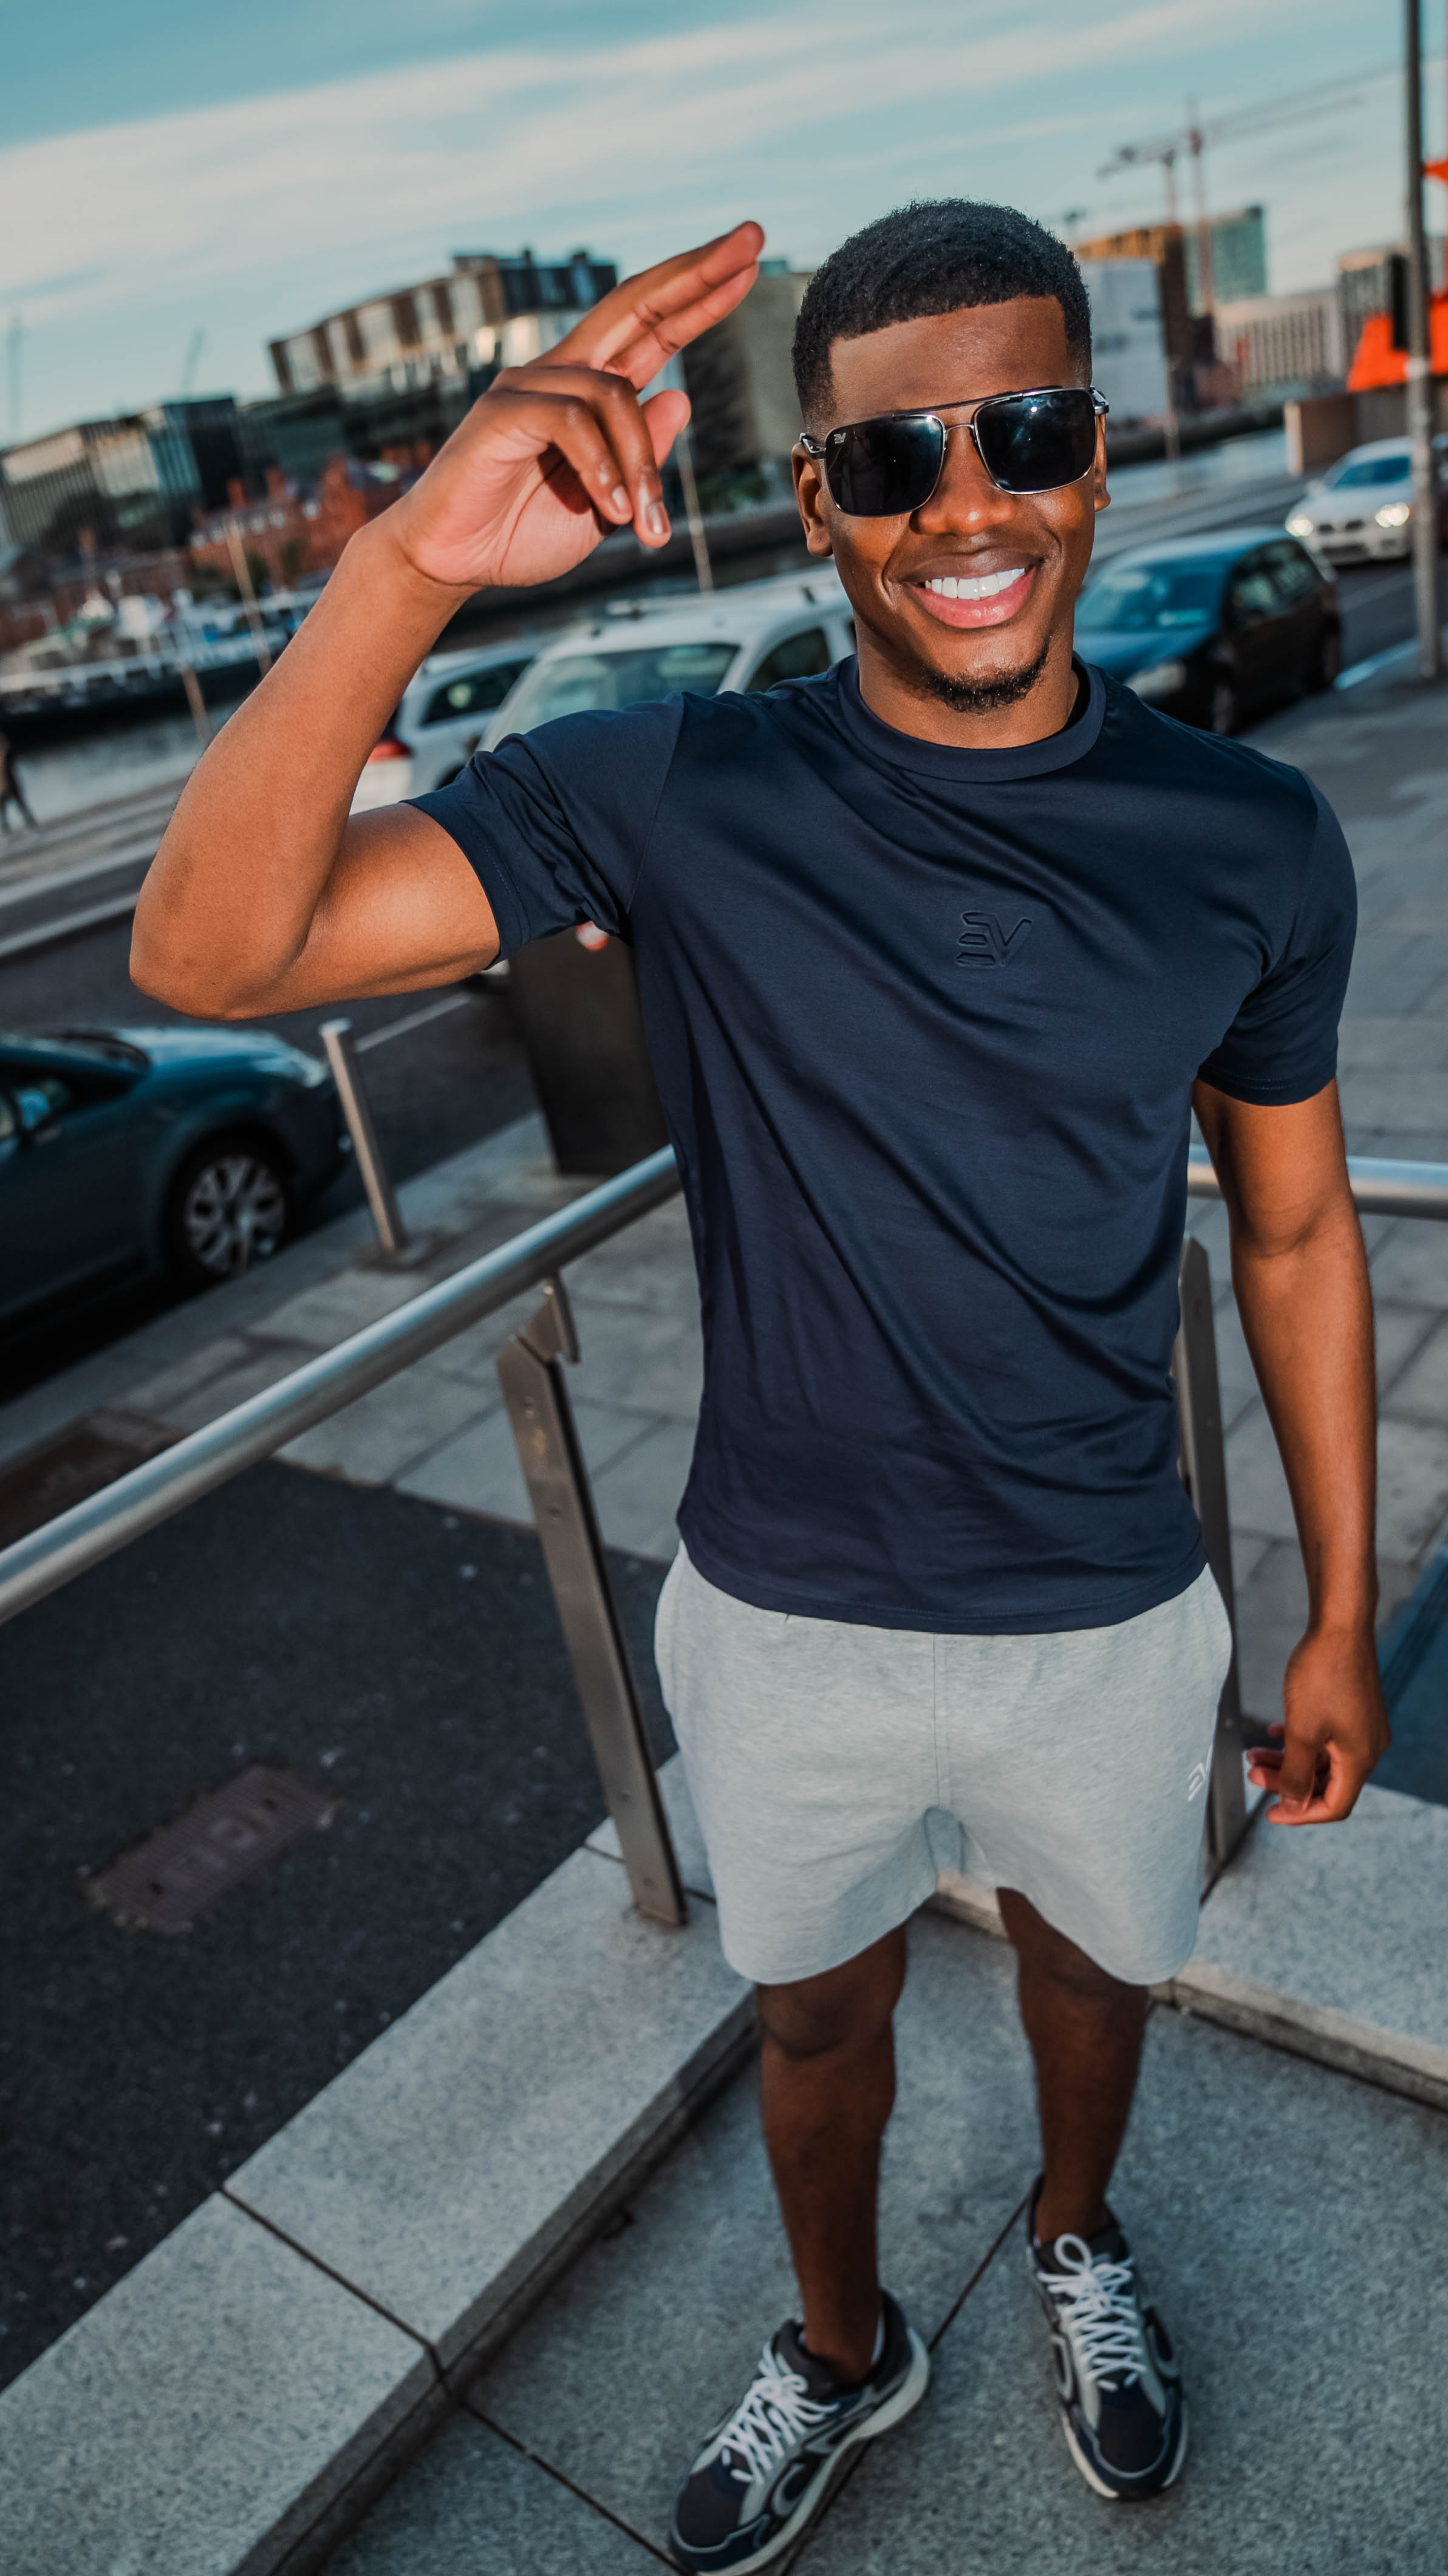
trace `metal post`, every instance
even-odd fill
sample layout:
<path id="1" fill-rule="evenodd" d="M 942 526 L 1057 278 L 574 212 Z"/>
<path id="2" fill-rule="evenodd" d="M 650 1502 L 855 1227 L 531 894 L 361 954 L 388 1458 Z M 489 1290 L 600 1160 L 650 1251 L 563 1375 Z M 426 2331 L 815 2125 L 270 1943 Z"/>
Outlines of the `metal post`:
<path id="1" fill-rule="evenodd" d="M 686 1902 L 642 1721 L 641 1710 L 614 1599 L 561 1362 L 579 1358 L 575 1328 L 562 1282 L 552 1278 L 530 1323 L 510 1341 L 498 1360 L 498 1371 L 586 1724 L 635 1904 L 642 1916 L 675 1928 L 687 1920 Z"/>
<path id="2" fill-rule="evenodd" d="M 272 665 L 272 658 L 266 642 L 264 628 L 239 527 L 234 520 L 227 527 L 228 550 L 256 652 L 260 674 L 264 679 Z"/>
<path id="3" fill-rule="evenodd" d="M 714 583 L 693 463 L 691 432 L 686 427 L 680 434 L 676 444 L 676 457 L 685 503 L 687 523 L 693 552 L 698 588 L 701 593 L 713 592 Z"/>
<path id="4" fill-rule="evenodd" d="M 211 728 L 200 685 L 195 669 L 189 662 L 183 660 L 177 664 L 201 750 L 208 748 L 211 738 Z"/>
<path id="5" fill-rule="evenodd" d="M 1441 675 L 1442 655 L 1437 597 L 1438 531 L 1438 495 L 1434 461 L 1427 246 L 1424 220 L 1420 0 L 1405 0 L 1405 73 L 1407 216 L 1409 247 L 1408 297 L 1407 426 L 1412 445 L 1414 581 L 1418 645 L 1417 666 L 1419 677 L 1430 681 Z"/>
<path id="6" fill-rule="evenodd" d="M 408 1240 L 407 1230 L 381 1153 L 363 1083 L 350 1020 L 343 1018 L 324 1023 L 319 1032 L 335 1079 L 382 1252 L 391 1256 L 404 1248 Z"/>
<path id="7" fill-rule="evenodd" d="M 1231 1622 L 1234 1642 L 1232 1660 L 1220 1697 L 1206 1817 L 1206 1856 L 1213 1876 L 1227 1863 L 1244 1836 L 1249 1819 L 1243 1761 L 1243 1729 L 1236 1639 L 1237 1627 L 1222 1422 L 1217 1368 L 1209 1259 L 1201 1243 L 1185 1240 L 1179 1264 L 1180 1324 L 1172 1359 L 1178 1399 L 1181 1475 L 1202 1527 L 1205 1552 Z"/>

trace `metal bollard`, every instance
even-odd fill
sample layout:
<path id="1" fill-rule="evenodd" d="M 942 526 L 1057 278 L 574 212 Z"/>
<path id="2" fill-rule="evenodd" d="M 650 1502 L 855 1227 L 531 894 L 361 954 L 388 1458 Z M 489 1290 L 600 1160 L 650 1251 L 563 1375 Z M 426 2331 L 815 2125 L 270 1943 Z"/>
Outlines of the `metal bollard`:
<path id="1" fill-rule="evenodd" d="M 1237 1625 L 1223 1436 L 1208 1255 L 1200 1242 L 1185 1240 L 1179 1263 L 1180 1324 L 1171 1363 L 1177 1388 L 1181 1475 L 1202 1527 L 1205 1552 L 1231 1622 L 1234 1642 L 1231 1665 L 1221 1693 L 1208 1794 L 1205 1845 L 1209 1874 L 1215 1876 L 1233 1856 L 1249 1823 L 1243 1755 L 1246 1732 L 1242 1713 L 1236 1639 Z"/>
<path id="2" fill-rule="evenodd" d="M 579 1358 L 575 1328 L 561 1280 L 548 1281 L 539 1310 L 499 1355 L 498 1371 L 585 1720 L 637 1910 L 655 1922 L 677 1928 L 687 1921 L 686 1901 L 646 1738 L 637 1691 L 610 1586 L 603 1547 L 561 1363 Z"/>
<path id="3" fill-rule="evenodd" d="M 336 1083 L 382 1252 L 391 1256 L 407 1246 L 408 1234 L 380 1149 L 365 1092 L 350 1020 L 342 1018 L 323 1024 L 320 1034 Z"/>

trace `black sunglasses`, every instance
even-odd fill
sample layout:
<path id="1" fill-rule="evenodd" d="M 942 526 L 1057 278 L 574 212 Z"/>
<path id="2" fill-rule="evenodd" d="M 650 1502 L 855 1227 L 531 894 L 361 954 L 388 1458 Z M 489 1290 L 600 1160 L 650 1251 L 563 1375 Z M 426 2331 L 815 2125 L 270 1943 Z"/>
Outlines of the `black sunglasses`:
<path id="1" fill-rule="evenodd" d="M 1057 489 L 1086 475 L 1095 459 L 1097 418 L 1107 414 L 1108 404 L 1098 392 L 1077 387 L 1055 387 L 1004 394 L 981 400 L 966 427 L 987 474 L 998 488 L 1013 494 L 1034 494 Z M 822 441 L 804 434 L 799 442 L 810 456 L 823 460 L 826 483 L 837 506 L 847 515 L 863 517 L 906 516 L 926 505 L 935 490 L 944 466 L 949 428 L 936 410 L 885 414 L 836 428 Z"/>

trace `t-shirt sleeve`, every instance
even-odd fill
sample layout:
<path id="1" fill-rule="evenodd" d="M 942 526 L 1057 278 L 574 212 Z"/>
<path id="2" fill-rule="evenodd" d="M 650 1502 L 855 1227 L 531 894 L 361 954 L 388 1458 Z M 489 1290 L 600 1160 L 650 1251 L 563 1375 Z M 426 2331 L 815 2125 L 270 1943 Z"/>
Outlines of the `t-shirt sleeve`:
<path id="1" fill-rule="evenodd" d="M 1257 1105 L 1287 1105 L 1313 1097 L 1334 1078 L 1337 1060 L 1337 1031 L 1351 965 L 1356 925 L 1356 888 L 1350 855 L 1337 817 L 1313 786 L 1316 819 L 1295 905 L 1279 945 L 1222 1040 L 1200 1067 L 1200 1079 L 1230 1096 Z"/>
<path id="2" fill-rule="evenodd" d="M 504 957 L 545 934 L 588 920 L 615 936 L 628 937 L 628 917 L 678 737 L 684 702 L 678 697 L 615 712 L 588 712 L 560 718 L 525 736 L 511 736 L 490 753 L 478 753 L 449 784 L 409 801 L 448 830 L 473 867 L 492 908 Z"/>

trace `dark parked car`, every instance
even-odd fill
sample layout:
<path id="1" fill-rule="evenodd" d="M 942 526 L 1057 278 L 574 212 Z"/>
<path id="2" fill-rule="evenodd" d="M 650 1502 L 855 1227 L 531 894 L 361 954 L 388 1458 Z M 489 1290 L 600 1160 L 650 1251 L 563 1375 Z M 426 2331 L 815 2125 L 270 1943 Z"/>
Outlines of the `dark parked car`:
<path id="1" fill-rule="evenodd" d="M 1090 579 L 1077 605 L 1076 644 L 1080 657 L 1129 684 L 1144 700 L 1189 723 L 1227 735 L 1248 715 L 1299 692 L 1331 688 L 1341 667 L 1341 630 L 1335 579 L 1306 546 L 1276 529 L 1248 528 L 1134 549 L 1111 559 Z"/>
<path id="2" fill-rule="evenodd" d="M 306 1203 L 341 1168 L 347 1136 L 327 1066 L 267 1032 L 178 1025 L 0 1038 L 0 1324 L 15 1321 L 125 1278 L 166 1272 L 188 1288 L 231 1275 L 275 1250 Z"/>

